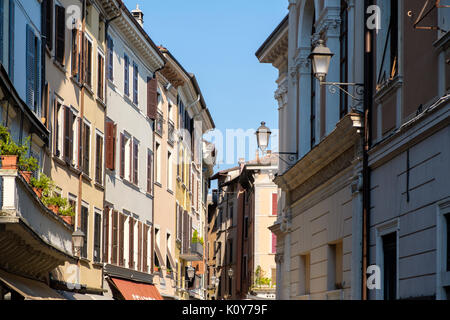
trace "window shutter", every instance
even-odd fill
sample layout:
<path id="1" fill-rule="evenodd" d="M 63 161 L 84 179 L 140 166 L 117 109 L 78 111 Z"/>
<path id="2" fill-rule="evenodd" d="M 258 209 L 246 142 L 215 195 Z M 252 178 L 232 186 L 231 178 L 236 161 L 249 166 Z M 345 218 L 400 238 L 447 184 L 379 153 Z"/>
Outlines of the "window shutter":
<path id="1" fill-rule="evenodd" d="M 105 263 L 109 263 L 109 257 L 108 253 L 109 245 L 109 224 L 110 208 L 106 207 L 104 211 L 103 224 L 103 262 Z"/>
<path id="2" fill-rule="evenodd" d="M 272 193 L 272 215 L 277 215 L 278 211 L 277 213 L 278 208 L 277 210 L 278 200 L 278 196 L 275 192 L 273 195 Z"/>
<path id="3" fill-rule="evenodd" d="M 121 148 L 120 153 L 120 176 L 123 180 L 124 177 L 125 163 L 125 143 L 124 134 L 122 133 L 121 132 L 120 139 Z"/>
<path id="4" fill-rule="evenodd" d="M 127 55 L 125 55 L 124 58 L 124 92 L 126 96 L 129 96 L 129 59 Z"/>
<path id="5" fill-rule="evenodd" d="M 51 51 L 53 47 L 53 0 L 45 0 L 45 8 L 46 10 L 45 15 L 46 13 L 45 20 L 46 42 L 47 48 Z"/>
<path id="6" fill-rule="evenodd" d="M 143 262 L 143 272 L 148 273 L 148 253 L 147 255 L 148 249 L 148 235 L 149 227 L 146 225 L 144 225 L 143 236 L 143 245 L 142 243 L 143 248 L 142 252 Z"/>
<path id="7" fill-rule="evenodd" d="M 64 143 L 63 147 L 64 157 L 65 161 L 68 162 L 70 161 L 70 122 L 71 114 L 70 110 L 68 106 L 64 106 Z"/>
<path id="8" fill-rule="evenodd" d="M 104 59 L 99 53 L 98 56 L 98 67 L 97 86 L 97 94 L 99 98 L 99 99 L 103 101 L 104 97 L 104 88 L 103 84 L 104 76 L 103 77 L 104 71 Z"/>
<path id="9" fill-rule="evenodd" d="M 111 37 L 109 35 L 108 38 L 108 42 L 107 40 L 108 46 L 108 77 L 112 82 L 114 78 L 113 75 L 113 57 L 114 43 Z"/>
<path id="10" fill-rule="evenodd" d="M 147 80 L 147 115 L 149 119 L 155 120 L 157 116 L 157 82 L 156 78 L 152 78 L 148 77 Z"/>
<path id="11" fill-rule="evenodd" d="M 4 40 L 4 31 L 3 24 L 4 4 L 4 0 L 0 0 L 0 17 L 2 17 L 2 23 L 0 23 L 0 61 L 3 65 L 3 58 Z"/>
<path id="12" fill-rule="evenodd" d="M 135 269 L 134 268 L 134 232 L 135 218 L 134 220 L 131 216 L 129 219 L 129 268 Z"/>
<path id="13" fill-rule="evenodd" d="M 78 140 L 79 138 L 78 149 L 78 167 L 81 171 L 82 170 L 83 164 L 83 147 L 84 143 L 83 136 L 83 122 L 82 118 L 79 118 L 79 133 Z"/>
<path id="14" fill-rule="evenodd" d="M 85 235 L 84 240 L 84 244 L 82 252 L 82 257 L 87 258 L 87 254 L 88 234 L 88 208 L 82 206 L 81 215 L 81 229 L 84 233 Z"/>
<path id="15" fill-rule="evenodd" d="M 116 134 L 116 130 L 117 126 L 112 122 L 107 120 L 106 125 L 106 167 L 111 170 L 115 170 L 115 154 Z"/>
<path id="16" fill-rule="evenodd" d="M 138 183 L 138 152 L 139 148 L 138 143 L 136 140 L 133 140 L 133 183 L 137 185 Z"/>
<path id="17" fill-rule="evenodd" d="M 114 210 L 112 216 L 112 256 L 112 263 L 117 265 L 118 241 L 118 212 Z"/>
<path id="18" fill-rule="evenodd" d="M 152 194 L 153 180 L 153 154 L 151 150 L 148 150 L 147 167 L 147 192 L 150 194 Z"/>
<path id="19" fill-rule="evenodd" d="M 103 138 L 99 135 L 97 135 L 96 138 L 96 182 L 100 184 L 104 183 L 102 178 L 103 174 L 102 170 L 103 158 Z"/>
<path id="20" fill-rule="evenodd" d="M 26 33 L 26 58 L 27 56 L 26 63 L 26 102 L 30 109 L 34 110 L 35 98 L 35 89 L 36 87 L 34 82 L 35 80 L 35 37 L 31 27 L 27 24 Z"/>
<path id="21" fill-rule="evenodd" d="M 16 27 L 15 20 L 15 0 L 9 0 L 9 45 L 8 56 L 9 62 L 8 73 L 12 83 L 13 81 L 14 83 L 14 76 L 15 54 L 15 25 Z M 29 35 L 28 28 L 30 28 L 28 24 L 27 26 L 27 40 Z M 27 64 L 28 62 L 28 55 L 27 57 Z M 34 88 L 34 86 L 31 87 Z"/>
<path id="22" fill-rule="evenodd" d="M 133 63 L 133 102 L 137 105 L 139 101 L 138 100 L 138 68 L 137 64 Z"/>
<path id="23" fill-rule="evenodd" d="M 273 232 L 272 234 L 272 253 L 276 253 L 277 238 L 275 234 Z"/>
<path id="24" fill-rule="evenodd" d="M 57 5 L 55 8 L 55 14 L 56 30 L 55 34 L 56 38 L 55 45 L 55 56 L 56 60 L 62 64 L 64 64 L 65 37 L 65 8 Z"/>
<path id="25" fill-rule="evenodd" d="M 100 252 L 101 244 L 101 215 L 97 213 L 95 213 L 94 224 L 94 253 L 93 251 L 94 262 L 100 262 L 101 260 Z"/>
<path id="26" fill-rule="evenodd" d="M 138 270 L 141 271 L 142 271 L 142 228 L 142 223 L 140 220 L 138 223 Z"/>
<path id="27" fill-rule="evenodd" d="M 124 233 L 125 221 L 125 217 L 123 214 L 119 214 L 120 223 L 119 224 L 119 266 L 124 266 Z"/>
<path id="28" fill-rule="evenodd" d="M 77 78 L 78 81 L 80 81 L 79 76 L 79 33 L 78 31 L 75 27 L 72 31 L 72 51 L 71 55 L 72 63 L 72 75 Z"/>
<path id="29" fill-rule="evenodd" d="M 89 175 L 90 167 L 89 169 L 90 164 L 89 161 L 90 141 L 90 130 L 89 126 L 85 123 L 84 124 L 84 128 L 83 133 L 84 137 L 83 142 L 84 140 L 83 157 L 83 172 L 87 175 Z"/>

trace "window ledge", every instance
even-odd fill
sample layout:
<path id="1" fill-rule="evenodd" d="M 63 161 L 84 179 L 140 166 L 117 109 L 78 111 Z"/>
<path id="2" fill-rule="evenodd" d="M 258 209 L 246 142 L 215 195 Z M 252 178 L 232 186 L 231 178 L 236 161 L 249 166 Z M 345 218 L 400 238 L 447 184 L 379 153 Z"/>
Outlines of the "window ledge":
<path id="1" fill-rule="evenodd" d="M 395 78 L 383 84 L 381 87 L 376 93 L 374 97 L 376 102 L 378 103 L 382 103 L 382 101 L 394 94 L 396 93 L 396 89 L 402 86 L 403 86 L 403 77 L 397 75 Z"/>
<path id="2" fill-rule="evenodd" d="M 436 41 L 433 44 L 433 46 L 439 50 L 446 50 L 450 45 L 450 31 L 448 31 Z"/>
<path id="3" fill-rule="evenodd" d="M 103 100 L 98 97 L 96 99 L 97 103 L 101 105 L 105 110 L 107 106 L 106 105 L 104 101 L 105 100 Z"/>
<path id="4" fill-rule="evenodd" d="M 94 93 L 90 85 L 89 85 L 85 83 L 84 86 L 84 87 L 86 90 L 91 96 L 92 97 L 94 97 Z"/>
<path id="5" fill-rule="evenodd" d="M 100 189 L 100 190 L 104 191 L 105 189 L 104 185 L 100 184 L 102 183 L 95 182 L 94 184 L 96 188 Z"/>
<path id="6" fill-rule="evenodd" d="M 82 172 L 82 178 L 88 182 L 90 183 L 92 182 L 92 178 L 88 177 L 90 176 L 84 172 Z"/>
<path id="7" fill-rule="evenodd" d="M 159 187 L 162 188 L 162 184 L 158 182 L 155 182 L 154 184 Z"/>
<path id="8" fill-rule="evenodd" d="M 65 66 L 58 61 L 54 58 L 52 60 L 54 65 L 64 74 L 66 74 Z"/>
<path id="9" fill-rule="evenodd" d="M 172 195 L 174 195 L 174 191 L 173 191 L 169 189 L 167 189 L 167 192 L 171 194 Z"/>
<path id="10" fill-rule="evenodd" d="M 78 79 L 77 79 L 72 75 L 70 78 L 73 83 L 78 87 L 81 89 L 82 88 L 82 84 L 80 83 Z"/>

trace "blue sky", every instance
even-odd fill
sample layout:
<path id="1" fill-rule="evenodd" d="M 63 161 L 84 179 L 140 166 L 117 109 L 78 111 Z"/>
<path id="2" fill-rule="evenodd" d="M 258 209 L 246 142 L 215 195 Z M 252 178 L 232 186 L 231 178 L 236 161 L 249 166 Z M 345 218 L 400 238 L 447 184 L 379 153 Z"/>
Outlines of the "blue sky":
<path id="1" fill-rule="evenodd" d="M 262 120 L 271 128 L 278 128 L 277 101 L 273 98 L 276 87 L 277 70 L 270 65 L 260 64 L 255 55 L 256 51 L 264 41 L 287 14 L 287 1 L 261 0 L 229 0 L 225 1 L 203 0 L 125 0 L 125 3 L 131 11 L 137 4 L 144 13 L 144 28 L 157 45 L 161 44 L 169 49 L 186 70 L 195 74 L 206 102 L 218 129 L 225 133 L 225 129 L 256 129 Z M 254 157 L 255 151 L 251 149 L 246 159 Z M 220 169 L 226 169 L 229 165 L 220 165 Z"/>

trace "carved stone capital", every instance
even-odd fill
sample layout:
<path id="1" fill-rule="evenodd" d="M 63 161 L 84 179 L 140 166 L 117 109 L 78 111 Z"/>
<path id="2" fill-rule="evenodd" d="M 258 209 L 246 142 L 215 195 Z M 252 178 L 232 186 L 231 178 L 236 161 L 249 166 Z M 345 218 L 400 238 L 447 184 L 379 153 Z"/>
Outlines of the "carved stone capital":
<path id="1" fill-rule="evenodd" d="M 282 83 L 281 83 L 276 91 L 274 96 L 277 101 L 278 101 L 280 109 L 281 108 L 283 108 L 288 102 L 288 89 L 287 84 L 288 83 L 284 82 Z"/>
<path id="2" fill-rule="evenodd" d="M 277 253 L 275 256 L 275 262 L 278 264 L 282 264 L 284 260 L 284 254 L 280 253 Z"/>
<path id="3" fill-rule="evenodd" d="M 322 33 L 326 34 L 327 37 L 339 37 L 340 33 L 341 18 L 338 16 L 328 16 L 320 23 L 319 28 L 319 34 Z"/>

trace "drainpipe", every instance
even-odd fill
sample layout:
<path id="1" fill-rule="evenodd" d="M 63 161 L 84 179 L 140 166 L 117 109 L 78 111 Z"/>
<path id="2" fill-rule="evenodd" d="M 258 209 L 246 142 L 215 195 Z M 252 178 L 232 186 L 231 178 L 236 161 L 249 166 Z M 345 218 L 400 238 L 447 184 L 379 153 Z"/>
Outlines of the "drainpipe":
<path id="1" fill-rule="evenodd" d="M 367 24 L 365 23 L 364 41 L 365 45 L 364 60 L 364 122 L 365 120 L 364 128 L 363 161 L 363 228 L 362 232 L 363 237 L 362 254 L 362 284 L 361 288 L 362 292 L 362 300 L 369 300 L 369 294 L 367 286 L 367 268 L 370 261 L 370 252 L 369 248 L 370 236 L 370 179 L 371 171 L 369 165 L 369 160 L 368 151 L 370 150 L 371 138 L 371 118 L 373 90 L 373 43 L 372 30 L 367 29 Z M 373 0 L 365 0 L 365 10 L 369 6 L 373 4 Z M 366 22 L 369 17 L 365 12 Z"/>

